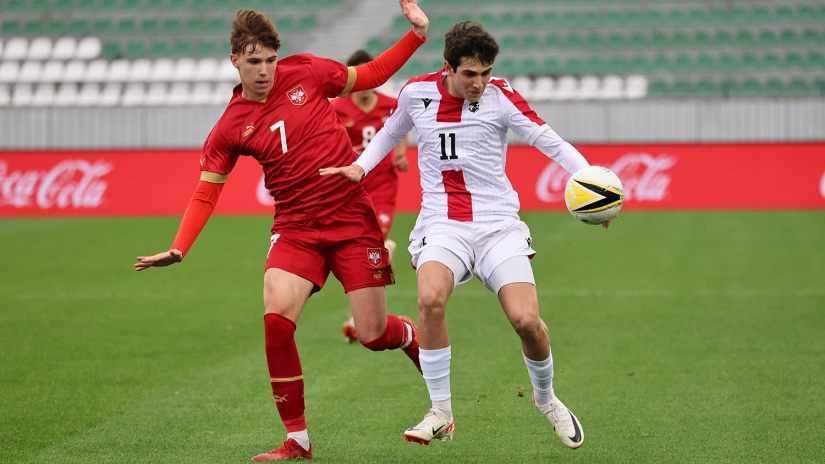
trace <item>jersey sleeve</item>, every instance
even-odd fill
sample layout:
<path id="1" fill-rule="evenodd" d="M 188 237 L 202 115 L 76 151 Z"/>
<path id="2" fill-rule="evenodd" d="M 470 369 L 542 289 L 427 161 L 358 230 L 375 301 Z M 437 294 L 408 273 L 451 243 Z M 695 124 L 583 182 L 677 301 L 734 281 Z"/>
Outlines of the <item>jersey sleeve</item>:
<path id="1" fill-rule="evenodd" d="M 362 167 L 367 174 L 387 156 L 400 141 L 414 126 L 413 120 L 409 114 L 408 107 L 409 99 L 403 89 L 397 101 L 397 104 L 393 112 L 384 124 L 383 128 L 373 137 L 369 144 L 359 157 L 354 163 Z"/>
<path id="2" fill-rule="evenodd" d="M 311 73 L 325 97 L 330 98 L 336 97 L 340 95 L 347 83 L 348 77 L 348 71 L 345 65 L 337 61 L 308 54 L 300 56 L 305 59 Z"/>
<path id="3" fill-rule="evenodd" d="M 494 79 L 489 82 L 499 88 L 499 100 L 502 113 L 503 123 L 512 130 L 528 144 L 533 145 L 539 135 L 549 127 L 543 119 L 539 117 L 522 96 L 504 79 Z"/>
<path id="4" fill-rule="evenodd" d="M 201 171 L 207 171 L 222 174 L 229 174 L 238 160 L 239 151 L 236 144 L 232 142 L 219 122 L 208 136 L 204 144 L 202 156 L 200 162 Z"/>

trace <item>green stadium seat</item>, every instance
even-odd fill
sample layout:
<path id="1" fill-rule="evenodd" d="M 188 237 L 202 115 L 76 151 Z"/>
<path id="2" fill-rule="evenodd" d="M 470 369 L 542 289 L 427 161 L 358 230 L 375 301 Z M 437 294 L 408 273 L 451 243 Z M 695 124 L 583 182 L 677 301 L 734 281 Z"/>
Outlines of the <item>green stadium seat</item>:
<path id="1" fill-rule="evenodd" d="M 740 57 L 740 65 L 743 70 L 751 71 L 752 70 L 757 70 L 761 65 L 760 61 L 756 54 L 752 52 L 744 52 Z"/>
<path id="2" fill-rule="evenodd" d="M 781 58 L 776 53 L 772 52 L 766 52 L 762 57 L 762 68 L 768 70 L 781 69 L 783 63 Z"/>
<path id="3" fill-rule="evenodd" d="M 558 59 L 554 57 L 549 57 L 544 60 L 542 68 L 544 73 L 551 75 L 560 73 L 563 67 Z"/>
<path id="4" fill-rule="evenodd" d="M 145 56 L 147 53 L 147 48 L 145 43 L 141 40 L 132 40 L 127 43 L 125 51 L 125 55 L 130 58 L 136 58 Z"/>
<path id="5" fill-rule="evenodd" d="M 103 43 L 101 51 L 101 57 L 109 59 L 115 59 L 121 55 L 121 47 L 119 43 L 111 41 L 107 41 Z"/>
<path id="6" fill-rule="evenodd" d="M 695 65 L 695 69 L 702 71 L 711 71 L 715 70 L 716 66 L 716 62 L 714 58 L 711 54 L 707 53 L 700 53 L 696 60 Z"/>
<path id="7" fill-rule="evenodd" d="M 148 53 L 151 57 L 166 57 L 171 56 L 172 52 L 170 43 L 168 39 L 157 39 L 152 42 L 150 49 Z"/>
<path id="8" fill-rule="evenodd" d="M 825 70 L 825 55 L 820 51 L 810 51 L 807 58 L 806 62 L 806 66 L 810 69 L 821 70 Z"/>
<path id="9" fill-rule="evenodd" d="M 766 88 L 756 77 L 747 77 L 742 81 L 734 84 L 729 90 L 729 95 L 738 97 L 749 96 L 757 96 L 766 92 Z"/>
<path id="10" fill-rule="evenodd" d="M 780 5 L 775 8 L 774 16 L 775 20 L 782 21 L 791 21 L 795 18 L 796 14 L 796 10 L 787 5 Z"/>
<path id="11" fill-rule="evenodd" d="M 779 38 L 780 42 L 786 45 L 791 45 L 795 44 L 800 41 L 795 30 L 791 29 L 783 29 L 780 33 Z"/>
<path id="12" fill-rule="evenodd" d="M 798 69 L 803 68 L 804 60 L 801 55 L 797 52 L 792 51 L 786 53 L 784 59 L 785 65 L 784 63 L 784 68 Z"/>
<path id="13" fill-rule="evenodd" d="M 759 32 L 759 36 L 758 41 L 762 46 L 770 46 L 776 44 L 778 40 L 775 34 L 772 30 L 768 29 L 764 29 Z"/>
<path id="14" fill-rule="evenodd" d="M 23 28 L 20 22 L 16 19 L 8 19 L 3 21 L 0 27 L 0 33 L 7 37 L 18 35 L 22 32 Z"/>
<path id="15" fill-rule="evenodd" d="M 655 79 L 649 83 L 648 88 L 648 96 L 653 97 L 658 97 L 667 96 L 669 87 L 668 83 L 663 79 Z"/>
<path id="16" fill-rule="evenodd" d="M 740 46 L 752 46 L 756 44 L 756 40 L 754 36 L 753 32 L 747 29 L 740 29 L 736 34 L 736 39 L 735 43 Z"/>

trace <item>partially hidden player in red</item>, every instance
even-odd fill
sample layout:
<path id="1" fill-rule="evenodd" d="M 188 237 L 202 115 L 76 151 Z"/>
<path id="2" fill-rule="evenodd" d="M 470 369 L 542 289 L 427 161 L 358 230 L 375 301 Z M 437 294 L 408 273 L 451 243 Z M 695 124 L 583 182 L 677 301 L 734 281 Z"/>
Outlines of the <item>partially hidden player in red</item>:
<path id="1" fill-rule="evenodd" d="M 391 114 L 397 103 L 397 99 L 372 89 L 354 92 L 347 96 L 332 100 L 333 107 L 346 129 L 354 150 L 360 155 Z M 408 138 L 404 137 L 395 148 L 393 156 L 384 158 L 373 170 L 370 177 L 364 179 L 363 186 L 372 199 L 384 239 L 384 246 L 388 249 L 390 263 L 392 263 L 396 244 L 388 235 L 393 223 L 395 213 L 398 188 L 398 171 L 406 171 L 409 167 L 406 155 Z M 346 66 L 357 66 L 366 64 L 374 59 L 366 50 L 357 50 L 347 59 Z M 355 327 L 354 320 L 351 316 L 341 327 L 346 341 L 351 343 L 359 340 Z"/>
<path id="2" fill-rule="evenodd" d="M 343 285 L 364 346 L 375 351 L 401 348 L 418 368 L 418 345 L 415 326 L 410 318 L 387 315 L 385 285 L 393 284 L 393 276 L 375 212 L 363 187 L 339 177 L 318 176 L 319 167 L 350 164 L 356 157 L 344 127 L 339 122 L 328 99 L 379 86 L 390 78 L 426 39 L 429 21 L 415 0 L 399 0 L 400 8 L 414 28 L 371 63 L 353 67 L 304 53 L 277 60 L 280 38 L 270 20 L 254 10 L 238 10 L 231 26 L 232 63 L 239 71 L 241 84 L 237 86 L 225 112 L 207 138 L 202 151 L 200 181 L 185 212 L 171 249 L 151 256 L 139 256 L 134 268 L 139 271 L 152 267 L 167 266 L 181 261 L 210 217 L 223 187 L 239 156 L 255 157 L 264 171 L 266 186 L 275 200 L 275 217 L 264 273 L 265 348 L 273 395 L 288 438 L 279 448 L 254 456 L 252 461 L 275 461 L 313 457 L 304 412 L 304 383 L 295 338 L 296 323 L 310 295 L 323 287 L 330 270 Z"/>

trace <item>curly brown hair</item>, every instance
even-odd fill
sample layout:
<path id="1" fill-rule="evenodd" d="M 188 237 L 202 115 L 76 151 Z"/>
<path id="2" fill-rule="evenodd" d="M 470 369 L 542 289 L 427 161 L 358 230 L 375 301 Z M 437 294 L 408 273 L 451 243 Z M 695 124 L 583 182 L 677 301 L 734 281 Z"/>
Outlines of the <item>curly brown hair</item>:
<path id="1" fill-rule="evenodd" d="M 484 28 L 481 24 L 471 21 L 465 21 L 455 24 L 445 35 L 445 41 L 444 58 L 455 71 L 463 58 L 476 59 L 484 65 L 492 65 L 499 52 L 499 46 L 493 37 Z"/>
<path id="2" fill-rule="evenodd" d="M 245 52 L 250 45 L 254 48 L 259 45 L 263 47 L 268 47 L 277 51 L 280 46 L 280 39 L 275 27 L 268 17 L 256 11 L 248 9 L 241 9 L 236 12 L 231 24 L 232 28 L 230 39 L 232 53 L 237 55 Z"/>
<path id="3" fill-rule="evenodd" d="M 346 63 L 347 66 L 356 66 L 364 64 L 369 62 L 373 60 L 373 57 L 366 51 L 362 49 L 359 49 L 352 54 L 348 59 Z"/>

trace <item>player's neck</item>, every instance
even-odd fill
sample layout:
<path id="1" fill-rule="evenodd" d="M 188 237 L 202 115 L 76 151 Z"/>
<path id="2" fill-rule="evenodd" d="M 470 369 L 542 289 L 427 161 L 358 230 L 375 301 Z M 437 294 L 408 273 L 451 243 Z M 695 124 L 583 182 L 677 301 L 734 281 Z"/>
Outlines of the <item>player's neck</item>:
<path id="1" fill-rule="evenodd" d="M 253 101 L 261 103 L 265 103 L 268 97 L 269 92 L 255 93 L 248 89 L 244 85 L 242 88 L 241 97 L 247 100 Z"/>
<path id="2" fill-rule="evenodd" d="M 442 83 L 444 88 L 448 94 L 457 99 L 462 100 L 466 99 L 462 96 L 458 95 L 454 88 L 453 82 L 450 78 L 448 74 L 445 74 L 442 78 Z"/>
<path id="3" fill-rule="evenodd" d="M 369 113 L 377 104 L 378 96 L 374 91 L 362 92 L 364 93 L 353 94 L 352 99 L 354 104 L 365 113 Z"/>

